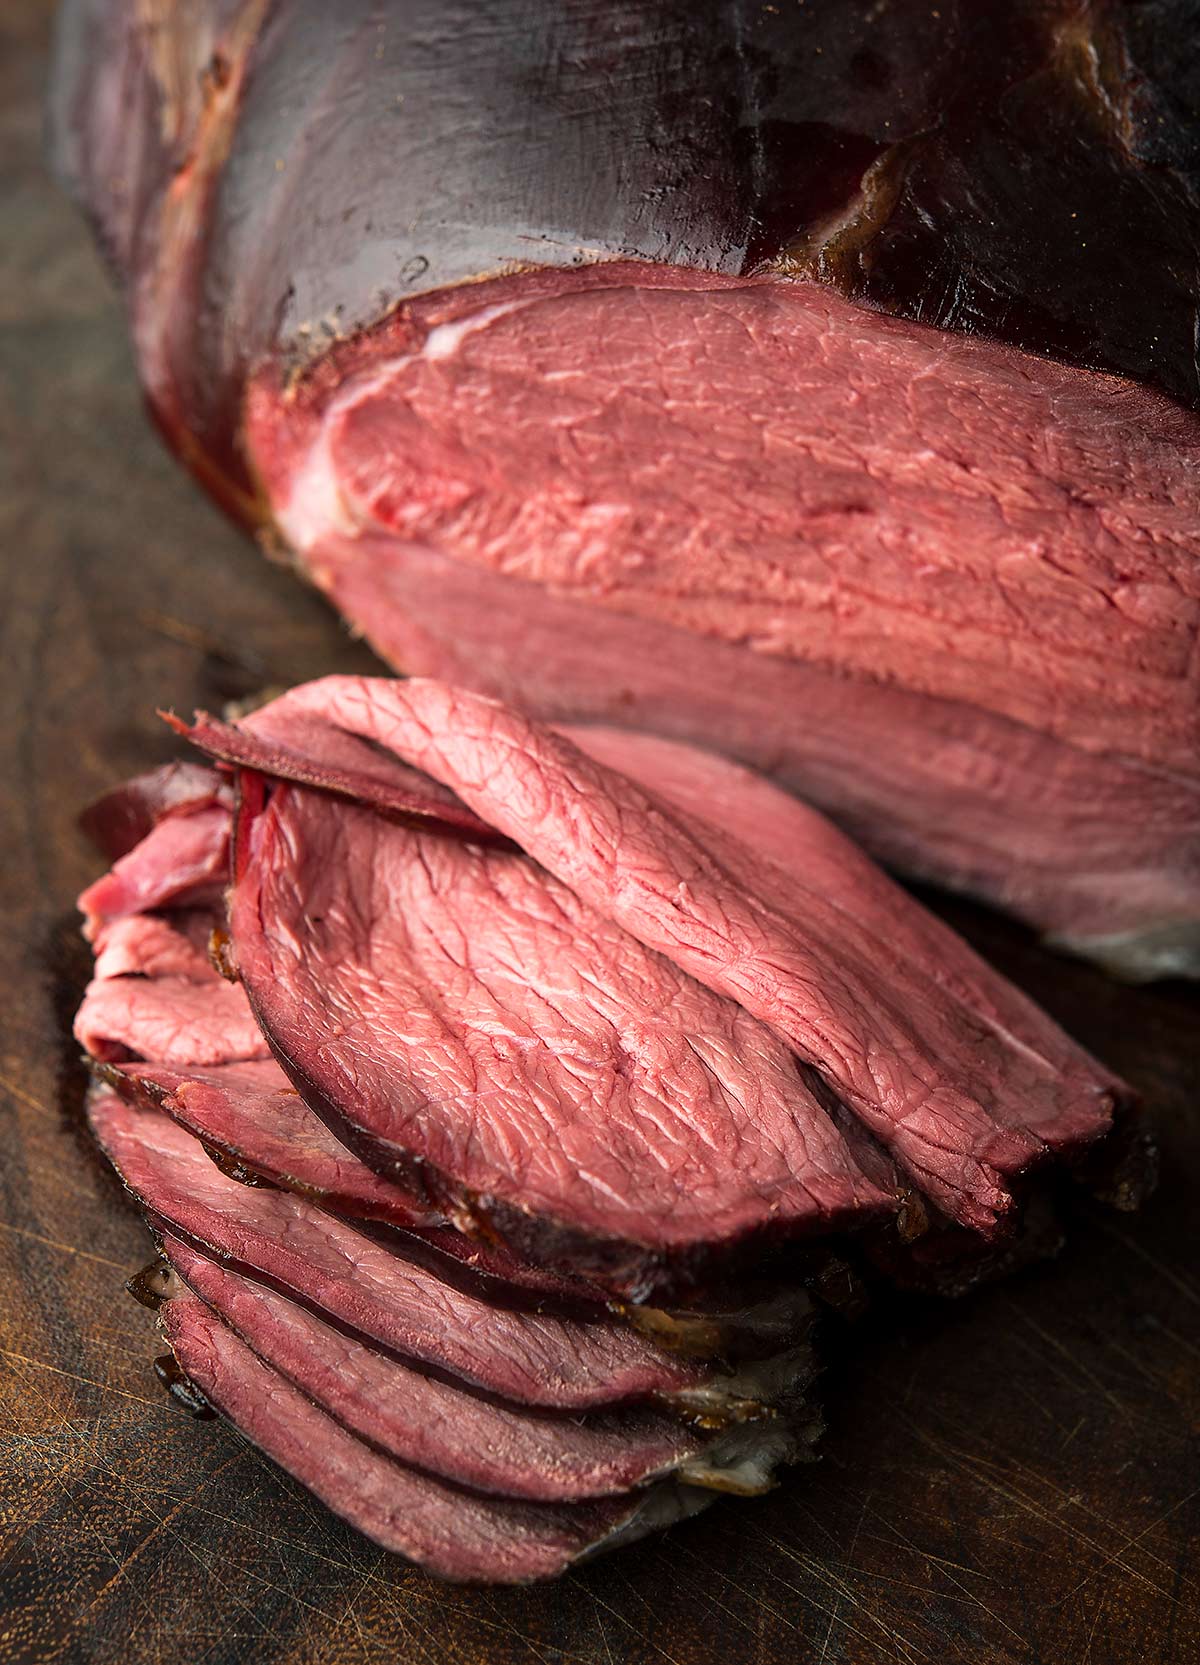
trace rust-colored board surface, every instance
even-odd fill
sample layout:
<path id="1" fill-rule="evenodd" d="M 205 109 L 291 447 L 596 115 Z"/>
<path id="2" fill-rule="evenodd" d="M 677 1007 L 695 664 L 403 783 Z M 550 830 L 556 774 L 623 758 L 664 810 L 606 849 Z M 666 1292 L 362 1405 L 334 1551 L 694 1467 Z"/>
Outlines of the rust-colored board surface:
<path id="1" fill-rule="evenodd" d="M 955 908 L 955 922 L 1149 1098 L 1161 1122 L 1165 1179 L 1142 1219 L 1081 1210 L 1061 1259 L 954 1307 L 896 1302 L 863 1323 L 828 1372 L 825 1458 L 760 1503 L 719 1505 L 707 1517 L 541 1589 L 486 1591 L 444 1588 L 360 1540 L 217 1422 L 195 1422 L 166 1399 L 153 1378 L 154 1320 L 121 1291 L 149 1248 L 145 1232 L 79 1131 L 82 1079 L 66 1029 L 88 965 L 70 903 L 97 864 L 73 826 L 78 806 L 115 779 L 173 753 L 154 706 L 214 705 L 262 686 L 369 662 L 318 601 L 221 523 L 162 452 L 139 410 L 118 306 L 74 216 L 40 171 L 39 97 L 48 21 L 44 5 L 11 0 L 0 10 L 0 623 L 4 929 L 0 940 L 0 1660 L 179 1665 L 279 1661 L 342 1665 L 377 1660 L 608 1664 L 618 1661 L 787 1661 L 1188 1665 L 1200 1657 L 1200 1108 L 1200 1003 L 1186 989 L 1128 990 L 1041 952 L 1018 932 L 980 913 Z"/>

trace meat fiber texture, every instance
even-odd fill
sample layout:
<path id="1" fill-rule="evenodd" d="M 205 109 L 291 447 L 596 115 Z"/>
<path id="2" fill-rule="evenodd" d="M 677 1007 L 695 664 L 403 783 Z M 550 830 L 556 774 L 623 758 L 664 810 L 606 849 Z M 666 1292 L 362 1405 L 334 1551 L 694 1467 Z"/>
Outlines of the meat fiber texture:
<path id="1" fill-rule="evenodd" d="M 554 1576 L 582 1557 L 698 1511 L 713 1495 L 693 1487 L 669 1485 L 656 1490 L 583 1504 L 561 1505 L 483 1497 L 394 1460 L 354 1436 L 252 1350 L 199 1299 L 187 1295 L 168 1302 L 163 1328 L 181 1367 L 209 1402 L 236 1424 L 266 1454 L 312 1490 L 331 1509 L 380 1544 L 445 1577 L 458 1580 L 519 1583 Z"/>
<path id="2" fill-rule="evenodd" d="M 418 299 L 331 356 L 298 387 L 264 370 L 248 394 L 247 438 L 278 524 L 316 582 L 392 664 L 510 698 L 553 718 L 616 720 L 716 747 L 770 772 L 833 814 L 885 862 L 1009 907 L 1060 942 L 1142 974 L 1200 964 L 1200 543 L 1200 421 L 1141 387 L 861 310 L 829 290 L 798 282 L 737 280 L 621 263 L 499 279 Z"/>
<path id="3" fill-rule="evenodd" d="M 1129 1091 L 867 861 L 823 817 L 738 767 L 678 745 L 596 730 L 563 736 L 489 700 L 435 683 L 332 678 L 285 695 L 231 730 L 201 718 L 192 735 L 216 755 L 258 759 L 277 784 L 244 770 L 230 919 L 232 955 L 258 1021 L 302 1095 L 373 1165 L 503 1237 L 520 1256 L 575 1268 L 642 1298 L 734 1252 L 759 1253 L 772 1240 L 850 1229 L 892 1211 L 908 1191 L 985 1243 L 1012 1229 L 1018 1176 L 1055 1155 L 1070 1160 L 1106 1136 Z M 431 777 L 520 852 L 415 828 L 350 797 L 364 759 L 379 773 L 389 753 Z M 318 764 L 341 795 L 300 786 Z"/>
<path id="4" fill-rule="evenodd" d="M 218 1063 L 208 1068 L 152 1060 L 166 1050 L 158 1012 L 188 996 L 187 1028 L 205 1030 L 207 1053 L 236 1052 L 249 1007 L 204 951 L 217 921 L 200 908 L 117 917 L 96 932 L 97 976 L 82 1012 L 97 1010 L 97 987 L 154 990 L 159 1001 L 136 1008 L 121 1063 L 96 1064 L 109 1088 L 95 1091 L 88 1112 L 98 1141 L 160 1234 L 168 1263 L 194 1293 L 178 1289 L 163 1322 L 181 1368 L 246 1434 L 352 1523 L 443 1576 L 515 1581 L 552 1575 L 582 1554 L 614 1546 L 698 1509 L 718 1491 L 752 1495 L 770 1487 L 778 1464 L 805 1456 L 819 1428 L 804 1396 L 812 1371 L 806 1300 L 799 1291 L 757 1323 L 788 1349 L 731 1373 L 671 1351 L 605 1309 L 598 1290 L 519 1264 L 487 1244 L 473 1246 L 339 1146 L 271 1061 Z M 720 1326 L 658 1316 L 674 1345 L 722 1342 Z M 307 1200 L 408 1228 L 373 1240 Z M 109 1049 L 82 1019 L 79 1034 L 102 1060 Z M 257 1171 L 301 1194 L 246 1186 Z M 204 1147 L 235 1159 L 231 1178 L 208 1160 Z M 152 825 L 144 833 L 150 867 L 161 868 Z M 137 847 L 123 852 L 127 872 L 138 877 Z"/>
<path id="5" fill-rule="evenodd" d="M 178 1280 L 163 1321 L 182 1370 L 258 1445 L 363 1530 L 446 1576 L 536 1577 L 700 1506 L 712 1489 L 755 1493 L 811 1446 L 809 1303 L 800 1290 L 749 1306 L 732 1324 L 716 1299 L 680 1313 L 652 1312 L 644 1301 L 763 1254 L 780 1237 L 828 1238 L 926 1202 L 959 1202 L 958 1225 L 927 1232 L 935 1251 L 972 1268 L 971 1248 L 1013 1236 L 1011 1192 L 980 1213 L 979 1179 L 1100 1142 L 1124 1090 L 811 810 L 722 758 L 636 733 L 589 728 L 574 739 L 446 685 L 332 678 L 285 695 L 232 727 L 201 716 L 189 733 L 224 769 L 201 792 L 144 794 L 139 843 L 112 839 L 116 868 L 81 898 L 98 962 L 76 1026 L 103 1082 L 88 1111 L 95 1136 L 157 1232 Z M 930 1142 L 926 1101 L 956 1107 L 935 1171 L 913 1163 Z M 205 899 L 230 846 L 230 772 L 237 826 L 226 920 Z M 972 1062 L 983 1074 L 969 1103 L 961 1082 Z M 642 1300 L 612 1309 L 604 1288 Z"/>
<path id="6" fill-rule="evenodd" d="M 718 748 L 804 792 L 890 866 L 984 898 L 1131 977 L 1196 972 L 1200 964 L 1200 827 L 1196 417 L 1114 370 L 1196 403 L 1199 135 L 1183 0 L 954 6 L 831 0 L 755 14 L 751 53 L 736 0 L 609 1 L 567 17 L 552 0 L 407 0 L 382 32 L 371 0 L 199 1 L 153 20 L 132 0 L 71 0 L 63 8 L 52 100 L 54 154 L 126 285 L 140 374 L 162 430 L 209 490 L 243 519 L 291 542 L 309 576 L 398 669 L 457 680 L 559 719 L 620 721 Z"/>

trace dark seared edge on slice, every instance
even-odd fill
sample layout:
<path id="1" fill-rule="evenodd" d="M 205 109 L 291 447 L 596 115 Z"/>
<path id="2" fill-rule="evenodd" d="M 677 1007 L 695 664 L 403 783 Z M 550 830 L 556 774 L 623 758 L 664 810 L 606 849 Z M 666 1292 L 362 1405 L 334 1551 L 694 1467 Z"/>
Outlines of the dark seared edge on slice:
<path id="1" fill-rule="evenodd" d="M 229 781 L 212 768 L 189 761 L 175 761 L 125 781 L 90 804 L 79 816 L 78 825 L 109 862 L 116 862 L 141 842 L 160 821 L 173 814 L 210 807 L 213 803 L 232 804 Z"/>
<path id="2" fill-rule="evenodd" d="M 161 1247 L 174 1271 L 268 1364 L 367 1444 L 414 1467 L 486 1493 L 546 1501 L 612 1496 L 671 1474 L 688 1482 L 746 1495 L 769 1489 L 776 1465 L 806 1454 L 817 1425 L 815 1415 L 802 1401 L 807 1382 L 798 1379 L 791 1390 L 785 1411 L 714 1432 L 656 1409 L 635 1407 L 568 1418 L 472 1396 L 373 1348 L 269 1288 L 211 1260 L 167 1234 Z"/>
<path id="3" fill-rule="evenodd" d="M 298 749 L 295 740 L 309 741 L 308 731 L 291 737 L 293 744 L 275 744 L 265 738 L 260 724 L 253 733 L 199 711 L 190 725 L 169 713 L 160 713 L 169 725 L 208 755 L 232 766 L 252 768 L 278 779 L 286 779 L 358 801 L 368 800 L 377 808 L 413 825 L 487 844 L 509 845 L 509 841 L 430 777 L 405 766 L 387 752 L 373 753 L 360 738 L 348 732 L 344 737 L 328 725 L 311 724 L 313 741 L 338 740 L 337 752 L 352 750 L 353 762 L 327 763 L 310 742 L 305 750 Z"/>
<path id="4" fill-rule="evenodd" d="M 456 1289 L 392 1245 L 386 1248 L 298 1197 L 269 1189 L 246 1187 L 220 1173 L 192 1137 L 157 1111 L 141 1110 L 103 1092 L 89 1102 L 89 1122 L 101 1147 L 152 1222 L 219 1261 L 269 1284 L 432 1373 L 512 1402 L 572 1411 L 650 1400 L 694 1411 L 734 1417 L 749 1413 L 748 1394 L 788 1373 L 792 1360 L 766 1361 L 733 1374 L 665 1351 L 617 1318 L 587 1322 L 507 1309 Z M 809 1357 L 804 1342 L 796 1360 Z"/>
<path id="5" fill-rule="evenodd" d="M 129 1100 L 159 1107 L 199 1139 L 208 1153 L 233 1178 L 282 1186 L 360 1222 L 378 1220 L 384 1243 L 389 1229 L 401 1231 L 405 1253 L 423 1254 L 443 1278 L 507 1305 L 533 1304 L 565 1315 L 590 1316 L 614 1303 L 604 1290 L 574 1275 L 520 1261 L 494 1237 L 466 1237 L 415 1195 L 375 1172 L 345 1147 L 309 1108 L 273 1059 L 221 1063 L 238 1055 L 244 1028 L 258 1039 L 241 989 L 222 981 L 202 948 L 211 937 L 211 917 L 195 910 L 176 914 L 130 916 L 110 923 L 97 937 L 97 985 L 124 1005 L 130 990 L 142 996 L 123 1035 L 128 1047 L 113 1049 L 104 1025 L 84 1017 L 83 1036 L 100 1053 L 129 1050 L 133 1058 L 91 1057 L 94 1074 Z M 763 1277 L 706 1287 L 700 1299 L 672 1312 L 636 1304 L 621 1308 L 628 1320 L 674 1349 L 705 1356 L 754 1356 L 789 1343 L 808 1325 L 811 1305 L 804 1289 L 813 1268 L 792 1263 Z M 165 1046 L 177 1045 L 183 1031 L 217 1061 L 206 1066 L 150 1062 Z M 94 994 L 84 1006 L 100 1016 Z"/>
<path id="6" fill-rule="evenodd" d="M 227 1176 L 251 1184 L 265 1183 L 298 1193 L 388 1246 L 396 1243 L 404 1255 L 420 1259 L 443 1280 L 486 1301 L 584 1319 L 616 1313 L 671 1350 L 698 1357 L 746 1357 L 795 1344 L 811 1323 L 812 1302 L 804 1287 L 815 1273 L 804 1264 L 779 1267 L 775 1276 L 710 1285 L 690 1304 L 670 1310 L 616 1301 L 602 1288 L 576 1276 L 518 1260 L 499 1240 L 467 1236 L 355 1157 L 311 1111 L 273 1060 L 186 1071 L 138 1062 L 91 1062 L 94 1076 L 131 1103 L 157 1107 L 191 1133 Z"/>
<path id="7" fill-rule="evenodd" d="M 212 1152 L 252 1177 L 302 1194 L 334 1212 L 381 1221 L 403 1229 L 441 1224 L 441 1216 L 358 1161 L 308 1108 L 273 1058 L 242 1062 L 219 1062 L 206 1068 L 184 1068 L 156 1062 L 97 1063 L 96 1074 L 127 1099 L 161 1108 Z"/>
<path id="8" fill-rule="evenodd" d="M 891 1200 L 859 1172 L 839 1132 L 802 1082 L 787 1046 L 733 1002 L 714 994 L 583 903 L 526 858 L 411 833 L 362 809 L 286 784 L 265 793 L 260 776 L 243 776 L 230 930 L 239 973 L 263 1032 L 304 1097 L 372 1166 L 422 1188 L 432 1204 L 499 1234 L 519 1258 L 570 1268 L 638 1301 L 663 1297 L 788 1238 L 826 1236 L 886 1213 Z M 337 1038 L 368 989 L 371 1014 L 356 1019 L 353 1062 Z M 286 966 L 273 964 L 277 921 L 300 952 Z M 361 922 L 370 939 L 346 937 L 347 922 Z M 386 984 L 377 986 L 371 967 L 386 967 Z"/>
<path id="9" fill-rule="evenodd" d="M 448 1579 L 517 1583 L 555 1576 L 582 1556 L 615 1545 L 701 1509 L 716 1494 L 670 1482 L 621 1497 L 577 1503 L 539 1503 L 483 1497 L 396 1461 L 357 1439 L 260 1358 L 196 1296 L 183 1294 L 165 1303 L 162 1327 L 180 1368 L 208 1402 L 230 1420 L 249 1440 L 341 1517 L 379 1544 Z"/>
<path id="10" fill-rule="evenodd" d="M 714 842 L 713 827 L 650 796 L 627 776 L 593 761 L 564 739 L 487 700 L 432 683 L 333 678 L 277 701 L 309 720 L 318 712 L 433 774 L 509 834 L 572 891 L 713 989 L 747 1004 L 791 1043 L 942 1211 L 971 1229 L 993 1233 L 1013 1207 L 1011 1180 L 1056 1148 L 1082 1147 L 1105 1136 L 1115 1105 L 1130 1102 L 1128 1091 L 942 927 L 925 926 L 917 903 L 879 876 L 862 886 L 863 858 L 821 819 L 795 806 L 822 874 L 806 883 L 802 859 L 789 872 L 722 830 Z M 289 1021 L 266 966 L 247 965 L 246 937 L 261 941 L 260 851 L 272 849 L 272 825 L 286 812 L 289 826 L 324 815 L 319 799 L 284 786 L 270 796 L 249 778 L 235 857 L 234 929 L 248 990 L 278 1055 L 319 1111 L 348 1115 L 301 1046 L 281 1032 Z M 894 978 L 884 948 L 898 914 L 911 952 Z M 296 877 L 279 869 L 276 897 Z"/>

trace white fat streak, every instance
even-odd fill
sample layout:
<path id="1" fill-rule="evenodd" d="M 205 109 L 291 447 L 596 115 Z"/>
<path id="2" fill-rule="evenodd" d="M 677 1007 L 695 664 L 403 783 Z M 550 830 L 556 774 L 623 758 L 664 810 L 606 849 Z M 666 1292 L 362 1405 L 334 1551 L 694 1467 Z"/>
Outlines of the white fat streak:
<path id="1" fill-rule="evenodd" d="M 488 326 L 497 319 L 531 304 L 530 300 L 516 298 L 481 310 L 454 321 L 436 326 L 429 332 L 418 356 L 435 362 L 452 356 L 468 336 Z"/>
<path id="2" fill-rule="evenodd" d="M 685 1410 L 705 1414 L 724 1414 L 744 1408 L 770 1405 L 784 1394 L 803 1390 L 816 1372 L 811 1343 L 807 1339 L 801 1344 L 766 1359 L 745 1363 L 733 1373 L 726 1375 L 715 1372 L 703 1382 L 667 1396 L 672 1404 Z"/>
<path id="3" fill-rule="evenodd" d="M 416 358 L 436 362 L 452 357 L 466 338 L 504 316 L 534 303 L 535 297 L 510 299 L 430 330 L 418 352 L 391 358 L 369 373 L 355 377 L 336 393 L 322 416 L 316 437 L 290 480 L 285 501 L 274 504 L 277 523 L 293 550 L 305 557 L 328 540 L 355 536 L 363 529 L 350 510 L 340 487 L 329 438 L 341 414 L 384 392 Z"/>
<path id="4" fill-rule="evenodd" d="M 740 1425 L 683 1463 L 677 1471 L 678 1481 L 740 1496 L 759 1496 L 775 1486 L 777 1468 L 785 1463 L 814 1459 L 813 1446 L 820 1432 L 820 1418 L 812 1407 L 805 1404 L 802 1413 L 783 1419 Z"/>
<path id="5" fill-rule="evenodd" d="M 286 500 L 274 505 L 278 525 L 294 550 L 304 556 L 332 538 L 354 537 L 361 529 L 342 493 L 332 452 L 331 435 L 338 417 L 345 411 L 385 390 L 411 360 L 409 355 L 389 361 L 366 376 L 355 377 L 336 394 L 321 417 L 316 436 L 290 480 Z"/>

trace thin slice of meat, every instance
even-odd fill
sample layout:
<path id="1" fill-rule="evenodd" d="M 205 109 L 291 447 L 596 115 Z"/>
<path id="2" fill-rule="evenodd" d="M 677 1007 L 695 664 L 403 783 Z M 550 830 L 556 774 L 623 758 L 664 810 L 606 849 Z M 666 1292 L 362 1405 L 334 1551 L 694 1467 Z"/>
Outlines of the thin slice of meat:
<path id="1" fill-rule="evenodd" d="M 197 909 L 174 912 L 168 917 L 160 914 L 130 914 L 99 925 L 91 940 L 95 957 L 94 976 L 99 979 L 124 975 L 171 976 L 194 982 L 212 982 L 218 974 L 208 954 L 213 932 L 218 925 L 218 915 L 212 910 Z"/>
<path id="2" fill-rule="evenodd" d="M 132 1107 L 111 1093 L 99 1093 L 89 1103 L 89 1121 L 99 1144 L 133 1195 L 156 1223 L 222 1263 L 244 1270 L 425 1369 L 514 1402 L 572 1411 L 650 1399 L 685 1405 L 740 1408 L 739 1378 L 719 1376 L 691 1360 L 671 1356 L 617 1320 L 583 1322 L 506 1309 L 458 1290 L 394 1247 L 386 1247 L 294 1195 L 240 1185 L 219 1172 L 190 1135 L 161 1114 Z"/>
<path id="3" fill-rule="evenodd" d="M 685 1276 L 699 1276 L 735 1249 L 745 1258 L 775 1237 L 850 1228 L 891 1204 L 856 1168 L 838 1131 L 800 1079 L 790 1050 L 756 1019 L 651 952 L 523 856 L 409 831 L 360 806 L 281 784 L 261 812 L 241 811 L 253 855 L 240 867 L 229 918 L 238 966 L 263 1031 L 300 1089 L 324 1116 L 337 1118 L 377 1164 L 410 1164 L 440 1201 L 476 1214 L 526 1259 L 569 1266 L 642 1300 Z"/>
<path id="4" fill-rule="evenodd" d="M 308 1108 L 274 1059 L 266 1059 L 188 1069 L 163 1064 L 134 1062 L 104 1073 L 104 1078 L 127 1098 L 156 1104 L 212 1152 L 216 1152 L 251 1176 L 302 1194 L 336 1212 L 378 1220 L 403 1228 L 439 1222 L 441 1216 L 355 1158 Z"/>
<path id="5" fill-rule="evenodd" d="M 96 1075 L 128 1099 L 157 1106 L 194 1134 L 234 1178 L 261 1179 L 304 1194 L 337 1212 L 380 1221 L 399 1229 L 419 1228 L 424 1248 L 436 1256 L 444 1275 L 501 1280 L 514 1296 L 551 1299 L 572 1309 L 606 1305 L 605 1292 L 579 1278 L 519 1261 L 498 1241 L 468 1237 L 445 1224 L 419 1188 L 404 1189 L 371 1169 L 340 1142 L 303 1101 L 279 1066 L 270 1059 L 207 1067 L 107 1059 L 97 1060 Z M 779 1343 L 794 1336 L 807 1320 L 808 1302 L 798 1287 L 726 1292 L 726 1310 L 668 1313 L 637 1307 L 629 1317 L 651 1334 L 668 1336 L 676 1348 L 709 1354 L 731 1348 L 740 1352 L 772 1337 Z M 189 920 L 202 941 L 211 919 L 199 913 L 169 916 L 132 916 L 105 928 L 105 939 L 123 950 L 122 975 L 149 975 L 160 959 L 172 966 L 192 947 L 186 933 Z M 200 996 L 190 996 L 186 1017 L 190 1033 L 200 1027 L 206 1050 L 236 1057 L 244 1036 L 245 1004 L 229 1001 L 229 991 L 205 957 L 197 979 L 210 989 L 211 1011 Z M 159 981 L 152 992 L 167 1015 L 178 984 Z M 138 1035 L 148 1045 L 155 1036 Z"/>
<path id="6" fill-rule="evenodd" d="M 133 850 L 161 820 L 176 813 L 194 811 L 218 803 L 231 807 L 232 797 L 228 781 L 210 767 L 188 761 L 176 761 L 131 779 L 94 801 L 79 817 L 79 826 L 111 863 Z"/>
<path id="7" fill-rule="evenodd" d="M 456 797 L 420 771 L 403 766 L 393 755 L 377 751 L 357 736 L 319 720 L 284 725 L 285 740 L 273 742 L 271 716 L 268 712 L 252 726 L 238 727 L 199 712 L 191 726 L 166 713 L 167 723 L 210 755 L 229 764 L 253 768 L 270 775 L 370 803 L 413 825 L 492 844 L 508 842 L 494 829 L 467 809 Z"/>
<path id="8" fill-rule="evenodd" d="M 1032 1130 L 1052 1150 L 1068 1150 L 1088 1144 L 1108 1130 L 1112 1102 L 1128 1091 L 1024 994 L 986 962 L 937 917 L 911 902 L 891 879 L 821 815 L 761 775 L 716 754 L 656 736 L 605 726 L 578 727 L 561 731 L 596 761 L 637 781 L 650 794 L 681 811 L 701 829 L 708 847 L 741 884 L 797 917 L 812 917 L 812 895 L 819 894 L 828 905 L 823 915 L 861 962 L 887 963 L 891 988 L 901 999 L 928 1007 L 936 994 L 943 1014 L 938 1033 L 944 1051 L 965 1074 L 973 1061 L 984 1083 L 1024 1055 L 1045 1080 L 1061 1082 L 1069 1091 L 992 1094 L 987 1106 L 999 1122 Z"/>
<path id="9" fill-rule="evenodd" d="M 442 1222 L 436 1212 L 359 1161 L 308 1108 L 277 1064 L 269 1061 L 191 1070 L 135 1062 L 95 1065 L 96 1077 L 132 1103 L 156 1106 L 196 1137 L 230 1177 L 246 1181 L 262 1180 L 302 1194 L 327 1209 L 354 1219 L 374 1220 L 405 1233 L 405 1251 L 419 1255 L 448 1282 L 510 1305 L 536 1305 L 573 1316 L 601 1316 L 614 1307 L 603 1289 L 576 1276 L 521 1262 L 498 1242 L 472 1238 Z M 810 1326 L 812 1305 L 800 1281 L 758 1281 L 708 1293 L 699 1303 L 669 1312 L 639 1304 L 622 1308 L 625 1320 L 676 1351 L 698 1356 L 760 1354 L 796 1344 Z"/>
<path id="10" fill-rule="evenodd" d="M 235 1064 L 185 1068 L 136 1061 L 98 1064 L 95 1075 L 129 1102 L 157 1107 L 195 1137 L 229 1176 L 250 1183 L 260 1180 L 304 1196 L 328 1210 L 357 1220 L 374 1221 L 406 1234 L 404 1246 L 411 1254 L 423 1250 L 444 1277 L 461 1282 L 479 1278 L 503 1286 L 508 1299 L 552 1299 L 568 1306 L 605 1307 L 605 1292 L 576 1278 L 520 1262 L 500 1244 L 468 1237 L 445 1222 L 439 1212 L 421 1197 L 394 1184 L 355 1157 L 312 1112 L 273 1059 Z M 768 1318 L 785 1305 L 775 1302 Z"/>
<path id="11" fill-rule="evenodd" d="M 373 1349 L 272 1290 L 218 1265 L 168 1234 L 161 1246 L 175 1272 L 268 1364 L 362 1440 L 405 1463 L 484 1492 L 544 1502 L 617 1495 L 673 1472 L 679 1479 L 747 1495 L 767 1490 L 775 1467 L 801 1450 L 811 1427 L 770 1416 L 715 1435 L 655 1409 L 634 1408 L 570 1418 L 486 1401 L 413 1369 Z"/>
<path id="12" fill-rule="evenodd" d="M 839 882 L 836 834 L 822 836 L 822 882 L 807 882 L 802 851 L 792 860 L 790 884 L 781 888 L 778 869 L 735 839 L 709 850 L 711 827 L 650 796 L 627 776 L 598 763 L 567 739 L 490 701 L 434 682 L 333 678 L 294 691 L 280 702 L 309 721 L 317 714 L 397 753 L 405 764 L 424 769 L 526 850 L 577 897 L 716 992 L 734 999 L 797 1049 L 942 1210 L 965 1226 L 990 1234 L 1014 1206 L 1011 1181 L 1057 1143 L 1074 1144 L 1103 1135 L 1125 1090 L 1045 1021 L 1041 1051 L 997 1021 L 995 992 L 975 998 L 973 960 L 948 933 L 938 955 L 911 961 L 900 978 L 878 946 L 894 940 L 893 921 L 919 909 L 912 899 L 888 885 L 885 903 L 856 896 L 860 861 L 851 847 Z M 251 893 L 263 879 L 262 855 L 276 850 L 269 823 L 262 844 L 243 844 L 234 907 L 245 929 L 261 902 Z M 255 959 L 258 943 L 243 970 L 255 1002 L 271 996 L 259 983 L 272 966 Z M 267 814 L 283 801 L 294 841 L 308 804 L 294 792 L 277 796 Z M 972 1001 L 948 997 L 954 987 L 972 990 Z"/>
<path id="13" fill-rule="evenodd" d="M 124 975 L 94 979 L 89 985 L 75 1019 L 74 1035 L 90 1056 L 102 1061 L 145 1059 L 176 1067 L 219 1065 L 269 1057 L 269 1049 L 240 986 L 221 981 L 195 982 L 183 977 L 148 977 Z"/>
<path id="14" fill-rule="evenodd" d="M 166 907 L 196 906 L 217 901 L 222 894 L 228 875 L 230 815 L 226 802 L 207 802 L 160 819 L 109 871 L 81 894 L 77 905 L 86 918 L 85 934 L 91 936 L 104 921 Z"/>
<path id="15" fill-rule="evenodd" d="M 516 1583 L 554 1576 L 585 1554 L 623 1541 L 702 1508 L 712 1493 L 668 1484 L 647 1493 L 577 1504 L 541 1504 L 476 1496 L 386 1457 L 354 1437 L 257 1356 L 196 1296 L 180 1296 L 166 1303 L 163 1330 L 181 1368 L 209 1402 L 258 1447 L 344 1519 L 386 1549 L 399 1553 L 446 1578 Z"/>

